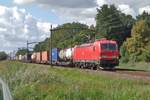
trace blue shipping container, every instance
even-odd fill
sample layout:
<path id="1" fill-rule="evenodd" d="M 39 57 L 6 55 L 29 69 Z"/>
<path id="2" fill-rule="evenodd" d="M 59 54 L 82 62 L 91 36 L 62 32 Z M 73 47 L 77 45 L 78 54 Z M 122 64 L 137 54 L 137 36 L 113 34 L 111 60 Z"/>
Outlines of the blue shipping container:
<path id="1" fill-rule="evenodd" d="M 59 49 L 57 48 L 53 48 L 52 51 L 52 63 L 55 63 L 59 61 Z"/>

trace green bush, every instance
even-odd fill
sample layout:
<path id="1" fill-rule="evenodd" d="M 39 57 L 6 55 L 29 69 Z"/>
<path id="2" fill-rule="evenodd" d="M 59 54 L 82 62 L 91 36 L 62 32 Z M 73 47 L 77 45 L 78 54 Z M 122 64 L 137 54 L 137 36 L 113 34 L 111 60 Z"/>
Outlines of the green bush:
<path id="1" fill-rule="evenodd" d="M 7 58 L 7 54 L 6 53 L 2 51 L 1 53 L 0 51 L 0 60 L 6 60 Z"/>
<path id="2" fill-rule="evenodd" d="M 128 53 L 127 52 L 126 47 L 125 49 L 125 45 L 122 45 L 120 48 L 120 55 L 121 57 L 120 62 L 123 63 L 128 63 L 130 59 L 128 58 L 130 57 Z"/>
<path id="3" fill-rule="evenodd" d="M 120 62 L 123 63 L 128 63 L 129 61 L 129 56 L 123 56 L 122 58 L 121 56 Z"/>
<path id="4" fill-rule="evenodd" d="M 149 62 L 150 60 L 149 61 L 150 57 L 150 34 L 149 36 L 150 31 L 150 27 L 145 20 L 139 20 L 139 22 L 138 20 L 134 26 L 133 25 L 132 33 L 130 38 L 127 38 L 127 39 L 123 44 L 122 48 L 120 50 L 122 55 L 123 55 L 123 60 L 125 59 L 126 62 L 126 58 L 124 58 L 126 56 L 128 57 L 129 55 L 129 61 L 134 62 L 141 62 L 139 61 Z"/>

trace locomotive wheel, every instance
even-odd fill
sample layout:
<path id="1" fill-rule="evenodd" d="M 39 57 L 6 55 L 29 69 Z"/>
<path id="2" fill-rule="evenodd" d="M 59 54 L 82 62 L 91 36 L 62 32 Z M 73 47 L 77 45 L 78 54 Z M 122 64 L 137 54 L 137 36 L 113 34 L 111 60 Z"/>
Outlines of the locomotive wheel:
<path id="1" fill-rule="evenodd" d="M 93 70 L 94 70 L 93 66 L 91 66 L 90 69 Z"/>
<path id="2" fill-rule="evenodd" d="M 77 67 L 77 64 L 75 62 L 74 67 Z"/>
<path id="3" fill-rule="evenodd" d="M 84 69 L 84 66 L 82 65 L 79 67 L 82 69 Z"/>
<path id="4" fill-rule="evenodd" d="M 90 67 L 91 70 L 94 70 L 95 69 L 95 65 L 93 64 L 91 64 Z"/>

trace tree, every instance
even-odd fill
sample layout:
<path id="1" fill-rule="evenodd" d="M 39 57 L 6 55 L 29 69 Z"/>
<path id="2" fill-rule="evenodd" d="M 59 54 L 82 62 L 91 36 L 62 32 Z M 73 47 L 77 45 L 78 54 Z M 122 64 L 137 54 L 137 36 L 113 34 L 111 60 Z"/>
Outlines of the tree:
<path id="1" fill-rule="evenodd" d="M 73 45 L 81 44 L 85 43 L 94 42 L 95 38 L 95 30 L 91 29 L 85 29 L 87 30 L 82 30 L 82 31 L 78 33 L 80 34 L 76 34 L 73 40 L 74 40 L 74 44 Z"/>
<path id="2" fill-rule="evenodd" d="M 126 42 L 124 42 L 123 46 L 126 50 L 126 51 L 130 57 L 131 58 L 135 61 L 139 61 L 144 60 L 144 61 L 148 58 L 146 58 L 149 52 L 148 52 L 150 49 L 149 50 L 150 36 L 150 28 L 148 24 L 147 24 L 145 20 L 139 20 L 133 27 L 131 35 L 131 38 L 128 38 Z"/>
<path id="3" fill-rule="evenodd" d="M 150 24 L 150 14 L 144 11 L 141 15 L 139 15 L 136 17 L 137 21 L 140 20 L 144 20 Z"/>
<path id="4" fill-rule="evenodd" d="M 1 51 L 0 54 L 0 60 L 6 60 L 8 56 L 4 51 Z"/>
<path id="5" fill-rule="evenodd" d="M 49 42 L 50 44 L 49 38 L 46 38 L 44 41 L 40 42 L 34 46 L 34 50 L 35 52 L 44 51 L 48 51 L 49 49 Z"/>
<path id="6" fill-rule="evenodd" d="M 135 23 L 135 19 L 130 15 L 126 15 L 126 14 L 120 12 L 121 22 L 123 23 L 124 27 L 124 28 L 129 29 L 131 29 L 134 23 Z"/>
<path id="7" fill-rule="evenodd" d="M 81 43 L 88 42 L 90 38 L 86 38 L 89 37 L 93 37 L 93 33 L 94 35 L 93 31 L 91 32 L 88 26 L 84 24 L 78 23 L 72 22 L 74 23 L 66 23 L 62 25 L 60 25 L 56 28 L 54 30 L 52 34 L 52 47 L 55 48 L 66 48 L 73 47 L 73 46 Z M 34 51 L 38 52 L 37 51 L 49 50 L 49 44 L 50 46 L 49 42 L 50 44 L 49 38 L 46 39 L 38 44 L 36 46 L 35 44 Z M 91 28 L 93 27 L 94 28 L 92 25 Z"/>
<path id="8" fill-rule="evenodd" d="M 126 38 L 130 36 L 132 26 L 134 22 L 134 20 L 131 15 L 126 15 L 118 10 L 117 9 L 114 5 L 107 6 L 109 5 L 103 5 L 101 8 L 97 9 L 96 22 L 96 30 L 97 32 L 96 37 L 99 38 L 104 38 L 116 40 L 118 42 L 119 46 L 121 46 L 123 42 Z"/>
<path id="9" fill-rule="evenodd" d="M 27 53 L 27 49 L 23 48 L 20 49 L 19 48 L 16 54 L 17 56 L 20 55 L 25 55 Z"/>
<path id="10" fill-rule="evenodd" d="M 123 25 L 119 17 L 119 12 L 115 6 L 113 5 L 107 6 L 109 5 L 104 5 L 99 9 L 97 9 L 96 22 L 96 29 L 99 34 L 96 34 L 100 37 L 102 37 L 109 38 L 109 34 L 114 32 L 119 31 L 122 29 L 122 25 Z"/>
<path id="11" fill-rule="evenodd" d="M 78 37 L 80 34 L 80 32 L 85 30 L 88 29 L 88 26 L 84 24 L 78 23 L 72 22 L 74 23 L 67 23 L 60 26 L 55 29 L 59 29 L 53 33 L 53 47 L 62 48 L 72 47 L 73 46 L 77 43 L 82 41 L 82 39 L 79 40 L 75 38 Z"/>

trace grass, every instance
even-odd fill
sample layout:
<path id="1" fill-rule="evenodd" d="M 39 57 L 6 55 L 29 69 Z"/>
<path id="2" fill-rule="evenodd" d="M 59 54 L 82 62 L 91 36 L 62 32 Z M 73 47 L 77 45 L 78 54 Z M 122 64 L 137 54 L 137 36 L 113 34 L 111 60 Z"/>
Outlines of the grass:
<path id="1" fill-rule="evenodd" d="M 70 68 L 52 67 L 45 65 L 27 64 L 15 61 L 2 61 L 4 62 L 0 62 L 0 76 L 8 83 L 14 100 L 150 100 L 150 82 L 145 81 L 128 79 L 117 77 L 112 76 L 100 73 L 91 72 L 74 68 Z"/>

